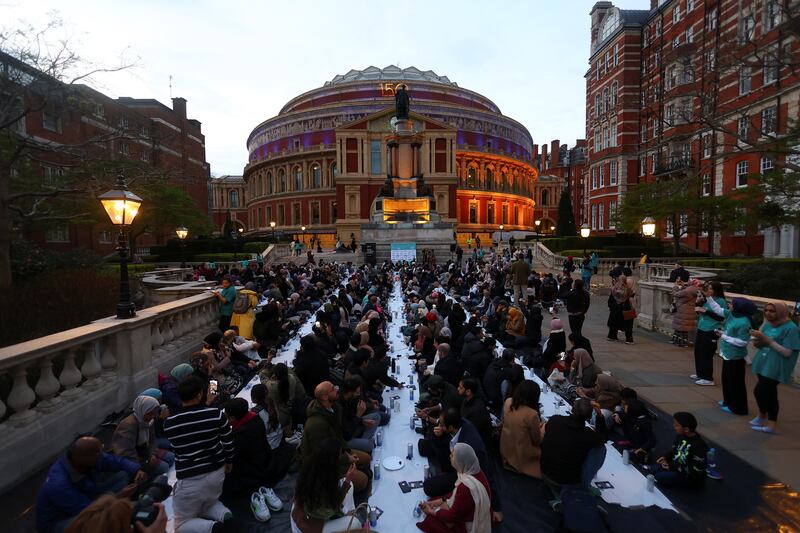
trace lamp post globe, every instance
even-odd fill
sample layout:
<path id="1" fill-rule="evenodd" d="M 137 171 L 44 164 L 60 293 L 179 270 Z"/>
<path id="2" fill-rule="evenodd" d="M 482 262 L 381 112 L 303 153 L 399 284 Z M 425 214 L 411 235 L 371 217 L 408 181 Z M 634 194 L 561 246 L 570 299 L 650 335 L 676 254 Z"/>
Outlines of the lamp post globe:
<path id="1" fill-rule="evenodd" d="M 182 241 L 184 241 L 187 237 L 189 232 L 187 228 L 182 226 L 176 228 L 175 231 L 177 237 Z"/>
<path id="2" fill-rule="evenodd" d="M 587 223 L 583 223 L 580 229 L 580 235 L 584 240 L 584 248 L 583 252 L 585 256 L 586 253 L 586 240 L 590 236 L 591 230 L 588 224 Z"/>
<path id="3" fill-rule="evenodd" d="M 117 308 L 117 319 L 128 319 L 136 316 L 135 305 L 131 302 L 130 287 L 127 267 L 129 252 L 127 229 L 133 222 L 138 213 L 143 201 L 140 197 L 128 190 L 124 176 L 121 174 L 117 176 L 116 187 L 100 195 L 98 199 L 108 216 L 112 224 L 119 228 L 118 243 L 117 251 L 120 257 L 120 293 Z"/>
<path id="4" fill-rule="evenodd" d="M 641 226 L 642 230 L 642 234 L 646 237 L 651 237 L 655 235 L 656 229 L 656 221 L 650 216 L 646 216 L 642 221 Z"/>
<path id="5" fill-rule="evenodd" d="M 275 241 L 275 232 L 276 222 L 271 220 L 269 224 L 271 229 L 272 235 L 272 239 L 274 243 Z"/>

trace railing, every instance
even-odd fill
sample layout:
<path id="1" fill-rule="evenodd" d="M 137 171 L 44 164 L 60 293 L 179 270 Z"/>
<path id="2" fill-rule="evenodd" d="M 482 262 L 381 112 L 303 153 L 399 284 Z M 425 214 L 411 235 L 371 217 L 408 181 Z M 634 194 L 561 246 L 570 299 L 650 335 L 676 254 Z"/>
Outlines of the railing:
<path id="1" fill-rule="evenodd" d="M 157 385 L 157 373 L 169 371 L 174 365 L 187 360 L 190 353 L 199 348 L 201 339 L 214 328 L 218 317 L 218 303 L 210 294 L 206 293 L 140 310 L 135 318 L 124 320 L 105 318 L 84 326 L 0 349 L 0 432 L 3 436 L 0 446 L 0 493 L 42 467 L 65 448 L 78 433 L 92 430 L 110 414 L 128 407 L 140 391 Z"/>
<path id="2" fill-rule="evenodd" d="M 671 156 L 665 159 L 661 159 L 657 161 L 654 174 L 660 174 L 688 168 L 693 164 L 689 155 L 676 155 L 675 156 Z"/>

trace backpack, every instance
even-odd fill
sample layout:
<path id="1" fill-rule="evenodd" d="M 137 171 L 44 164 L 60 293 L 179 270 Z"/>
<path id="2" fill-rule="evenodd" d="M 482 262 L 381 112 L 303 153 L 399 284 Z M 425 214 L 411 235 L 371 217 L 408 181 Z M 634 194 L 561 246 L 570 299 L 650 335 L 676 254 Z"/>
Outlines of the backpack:
<path id="1" fill-rule="evenodd" d="M 238 292 L 235 298 L 233 306 L 233 312 L 242 314 L 248 312 L 250 306 L 250 302 L 249 295 L 244 293 Z"/>

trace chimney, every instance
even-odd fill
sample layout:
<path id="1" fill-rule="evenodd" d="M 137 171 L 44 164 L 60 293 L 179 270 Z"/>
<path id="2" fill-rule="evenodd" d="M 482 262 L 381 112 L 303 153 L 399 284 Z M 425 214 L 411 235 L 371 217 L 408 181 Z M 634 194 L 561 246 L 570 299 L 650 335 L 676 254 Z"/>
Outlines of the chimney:
<path id="1" fill-rule="evenodd" d="M 551 168 L 555 168 L 559 166 L 560 146 L 560 140 L 552 140 L 551 143 L 550 154 L 551 152 Z"/>
<path id="2" fill-rule="evenodd" d="M 541 171 L 545 171 L 550 168 L 548 160 L 548 145 L 544 143 L 541 147 L 542 152 L 541 161 Z"/>
<path id="3" fill-rule="evenodd" d="M 173 97 L 172 100 L 173 105 L 172 109 L 180 118 L 185 119 L 187 118 L 186 107 L 186 100 L 181 97 Z"/>
<path id="4" fill-rule="evenodd" d="M 650 8 L 651 10 L 656 8 L 657 6 L 658 8 L 658 0 L 650 0 Z"/>
<path id="5" fill-rule="evenodd" d="M 538 156 L 539 152 L 539 148 L 538 144 L 533 144 L 532 149 L 532 159 L 535 160 Z"/>

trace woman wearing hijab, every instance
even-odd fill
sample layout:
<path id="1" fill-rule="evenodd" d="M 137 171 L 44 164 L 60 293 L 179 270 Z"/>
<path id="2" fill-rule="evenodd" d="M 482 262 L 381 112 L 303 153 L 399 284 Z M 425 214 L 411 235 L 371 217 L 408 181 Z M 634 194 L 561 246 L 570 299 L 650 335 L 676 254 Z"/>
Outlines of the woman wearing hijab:
<path id="1" fill-rule="evenodd" d="M 255 309 L 258 304 L 258 295 L 255 291 L 255 286 L 253 282 L 247 282 L 243 289 L 239 290 L 237 294 L 238 299 L 242 295 L 246 295 L 248 299 L 248 307 L 246 311 L 242 312 L 233 312 L 230 325 L 238 327 L 239 335 L 246 339 L 253 339 L 253 326 L 255 319 Z"/>
<path id="2" fill-rule="evenodd" d="M 177 389 L 178 384 L 185 378 L 194 373 L 193 367 L 185 362 L 176 366 L 171 370 L 169 375 L 159 374 L 159 388 L 162 393 L 163 402 L 168 408 L 171 414 L 176 414 L 182 405 Z"/>
<path id="3" fill-rule="evenodd" d="M 562 323 L 560 319 L 554 318 L 550 324 L 550 335 L 546 341 L 545 348 L 541 357 L 541 362 L 537 362 L 536 367 L 541 367 L 548 370 L 558 359 L 560 354 L 566 351 L 566 335 Z"/>
<path id="4" fill-rule="evenodd" d="M 573 384 L 580 388 L 585 389 L 594 388 L 597 384 L 598 376 L 603 372 L 594 361 L 586 350 L 581 348 L 574 349 L 574 359 L 571 368 L 569 379 Z"/>
<path id="5" fill-rule="evenodd" d="M 525 319 L 522 313 L 518 307 L 510 307 L 508 311 L 508 318 L 506 322 L 506 328 L 505 333 L 515 341 L 525 335 Z"/>
<path id="6" fill-rule="evenodd" d="M 437 498 L 421 503 L 420 507 L 426 517 L 423 521 L 416 524 L 419 529 L 428 533 L 483 533 L 491 531 L 491 510 L 489 481 L 481 470 L 478 459 L 472 447 L 464 443 L 456 443 L 451 453 L 451 463 L 457 474 L 457 480 L 453 492 L 443 498 Z"/>
<path id="7" fill-rule="evenodd" d="M 114 432 L 111 442 L 111 450 L 114 454 L 131 460 L 141 465 L 143 470 L 151 477 L 167 473 L 174 462 L 174 456 L 171 452 L 158 448 L 154 425 L 155 420 L 161 413 L 160 405 L 157 399 L 150 396 L 138 396 L 133 403 L 133 413 L 121 421 Z"/>
<path id="8" fill-rule="evenodd" d="M 790 320 L 788 306 L 780 301 L 768 303 L 764 309 L 765 321 L 760 330 L 751 329 L 750 333 L 757 350 L 752 362 L 752 369 L 759 379 L 753 393 L 758 405 L 759 414 L 750 423 L 753 430 L 775 434 L 777 417 L 779 409 L 777 387 L 779 383 L 790 383 L 800 349 L 800 334 L 797 326 Z"/>
<path id="9" fill-rule="evenodd" d="M 594 387 L 585 388 L 579 386 L 577 390 L 577 395 L 597 402 L 606 421 L 606 426 L 610 428 L 613 413 L 616 407 L 620 404 L 621 398 L 622 385 L 613 376 L 601 373 L 596 376 L 596 383 Z"/>
<path id="10" fill-rule="evenodd" d="M 612 288 L 608 301 L 609 313 L 607 324 L 609 328 L 607 339 L 611 341 L 617 341 L 618 330 L 624 330 L 626 338 L 625 344 L 633 344 L 633 336 L 632 336 L 634 316 L 630 316 L 630 312 L 634 310 L 631 299 L 635 296 L 624 274 L 620 274 Z"/>
<path id="11" fill-rule="evenodd" d="M 723 360 L 722 371 L 722 381 L 723 399 L 720 403 L 723 411 L 733 414 L 742 415 L 748 415 L 747 389 L 745 380 L 747 347 L 750 341 L 750 330 L 755 327 L 752 317 L 757 310 L 756 304 L 746 298 L 738 297 L 732 300 L 732 306 L 730 310 L 719 306 L 713 299 L 708 302 L 715 314 L 725 317 L 723 328 L 715 331 L 720 340 L 719 353 Z"/>
<path id="12" fill-rule="evenodd" d="M 505 400 L 503 410 L 503 422 L 500 440 L 500 451 L 504 466 L 510 469 L 538 479 L 541 475 L 539 459 L 541 454 L 540 446 L 542 435 L 539 411 L 540 387 L 535 381 L 525 380 L 515 388 L 513 396 Z"/>

